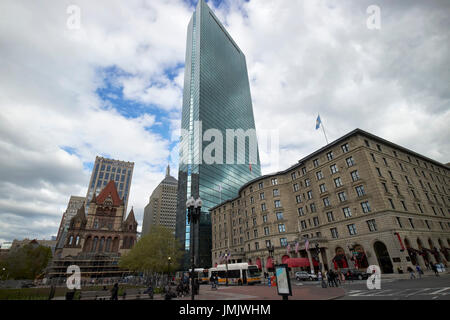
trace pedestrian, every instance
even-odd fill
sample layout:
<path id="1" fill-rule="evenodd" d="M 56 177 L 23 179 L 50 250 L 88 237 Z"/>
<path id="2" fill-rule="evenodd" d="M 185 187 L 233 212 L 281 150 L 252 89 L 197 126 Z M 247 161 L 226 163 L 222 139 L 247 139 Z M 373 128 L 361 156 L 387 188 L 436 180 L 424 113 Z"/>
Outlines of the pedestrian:
<path id="1" fill-rule="evenodd" d="M 119 290 L 118 283 L 116 282 L 111 290 L 111 296 L 110 300 L 118 300 L 118 292 Z"/>
<path id="2" fill-rule="evenodd" d="M 322 274 L 320 270 L 318 273 L 318 281 L 322 281 Z"/>
<path id="3" fill-rule="evenodd" d="M 423 273 L 423 272 L 420 267 L 418 263 L 416 266 L 416 270 L 419 278 L 421 278 L 421 276 Z"/>
<path id="4" fill-rule="evenodd" d="M 439 277 L 439 274 L 437 268 L 435 264 L 431 263 L 431 268 L 433 272 L 434 272 L 437 277 Z"/>
<path id="5" fill-rule="evenodd" d="M 414 271 L 409 265 L 407 269 L 407 270 L 410 274 L 410 279 L 414 279 L 416 278 L 415 275 Z"/>
<path id="6" fill-rule="evenodd" d="M 333 287 L 334 286 L 333 283 L 333 271 L 331 270 L 330 269 L 327 273 L 327 277 L 328 285 L 329 287 Z"/>
<path id="7" fill-rule="evenodd" d="M 334 272 L 333 273 L 332 280 L 336 288 L 337 286 L 338 288 L 338 281 L 340 285 L 340 283 L 339 274 Z"/>

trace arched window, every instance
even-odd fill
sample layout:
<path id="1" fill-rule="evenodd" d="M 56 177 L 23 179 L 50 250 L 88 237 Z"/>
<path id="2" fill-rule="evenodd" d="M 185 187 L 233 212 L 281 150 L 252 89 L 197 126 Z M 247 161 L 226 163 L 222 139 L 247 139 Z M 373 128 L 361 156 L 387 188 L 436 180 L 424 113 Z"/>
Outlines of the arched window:
<path id="1" fill-rule="evenodd" d="M 100 241 L 99 250 L 97 251 L 101 252 L 103 251 L 105 239 L 103 236 Z"/>
<path id="2" fill-rule="evenodd" d="M 77 247 L 80 243 L 80 236 L 77 236 L 76 239 L 75 245 L 77 245 Z"/>
<path id="3" fill-rule="evenodd" d="M 105 250 L 106 252 L 110 252 L 111 250 L 111 244 L 112 240 L 110 236 L 106 241 L 106 246 Z"/>
<path id="4" fill-rule="evenodd" d="M 98 241 L 98 237 L 95 237 L 93 241 L 92 250 L 90 251 L 95 252 L 97 249 Z"/>
<path id="5" fill-rule="evenodd" d="M 73 244 L 73 236 L 72 234 L 69 238 L 68 243 L 69 246 Z"/>

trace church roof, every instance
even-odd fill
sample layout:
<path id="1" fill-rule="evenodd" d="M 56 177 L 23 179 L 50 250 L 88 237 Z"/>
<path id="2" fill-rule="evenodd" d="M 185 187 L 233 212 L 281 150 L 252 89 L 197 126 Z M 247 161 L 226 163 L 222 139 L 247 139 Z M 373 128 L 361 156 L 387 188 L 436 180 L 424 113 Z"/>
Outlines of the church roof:
<path id="1" fill-rule="evenodd" d="M 125 223 L 137 223 L 137 221 L 136 221 L 133 208 L 132 208 L 125 221 Z"/>
<path id="2" fill-rule="evenodd" d="M 96 198 L 96 203 L 98 204 L 102 204 L 108 197 L 110 195 L 114 206 L 119 206 L 123 204 L 123 200 L 119 197 L 115 183 L 112 179 L 99 194 Z"/>

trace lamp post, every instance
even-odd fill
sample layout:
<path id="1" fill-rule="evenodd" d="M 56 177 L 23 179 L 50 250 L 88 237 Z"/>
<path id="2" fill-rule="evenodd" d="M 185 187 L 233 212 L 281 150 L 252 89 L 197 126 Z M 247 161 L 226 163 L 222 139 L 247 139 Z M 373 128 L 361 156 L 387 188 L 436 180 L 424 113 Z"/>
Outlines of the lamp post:
<path id="1" fill-rule="evenodd" d="M 227 249 L 226 251 L 225 257 L 226 269 L 226 286 L 228 286 L 228 260 L 229 254 Z"/>
<path id="2" fill-rule="evenodd" d="M 273 256 L 274 252 L 274 248 L 273 244 L 270 243 L 267 247 L 269 255 L 269 256 L 272 260 L 272 268 L 275 268 L 273 267 L 274 265 Z"/>
<path id="3" fill-rule="evenodd" d="M 170 285 L 170 270 L 171 258 L 169 255 L 168 260 L 168 271 L 167 275 L 168 279 L 168 285 Z"/>
<path id="4" fill-rule="evenodd" d="M 191 300 L 194 300 L 194 290 L 195 286 L 194 281 L 195 257 L 195 231 L 197 222 L 199 222 L 201 214 L 202 201 L 199 197 L 196 201 L 192 196 L 186 201 L 186 207 L 188 211 L 188 221 L 191 226 L 191 248 L 190 246 L 191 254 Z"/>

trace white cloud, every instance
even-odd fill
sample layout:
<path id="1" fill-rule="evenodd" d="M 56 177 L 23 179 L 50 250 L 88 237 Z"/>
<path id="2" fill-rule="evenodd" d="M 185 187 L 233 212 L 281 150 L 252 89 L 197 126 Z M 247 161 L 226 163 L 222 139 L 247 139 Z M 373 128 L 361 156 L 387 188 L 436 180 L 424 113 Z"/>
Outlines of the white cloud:
<path id="1" fill-rule="evenodd" d="M 184 73 L 179 67 L 185 57 L 186 32 L 192 9 L 182 0 L 120 1 L 6 1 L 0 2 L 0 138 L 0 239 L 22 238 L 31 233 L 48 237 L 56 232 L 60 214 L 65 210 L 69 195 L 85 195 L 90 172 L 85 166 L 99 154 L 136 163 L 129 204 L 134 206 L 139 224 L 149 196 L 161 179 L 172 147 L 177 144 L 169 138 L 178 135 Z M 450 59 L 448 21 L 449 2 L 443 1 L 414 1 L 403 3 L 384 0 L 377 1 L 381 11 L 381 30 L 368 30 L 366 25 L 368 1 L 247 1 L 229 0 L 215 11 L 246 55 L 257 129 L 278 129 L 280 134 L 280 162 L 278 166 L 268 165 L 268 159 L 262 158 L 264 173 L 286 168 L 325 144 L 322 133 L 313 128 L 319 111 L 330 139 L 335 139 L 358 127 L 444 163 L 450 159 L 450 111 L 448 91 Z M 148 115 L 124 117 L 113 103 L 102 101 L 96 91 L 109 83 L 116 89 L 123 88 L 123 97 L 145 105 Z M 73 4 L 81 9 L 81 29 L 72 31 L 67 28 L 67 7 Z M 171 157 L 172 174 L 176 176 L 177 162 Z M 171 133 L 161 133 L 161 127 L 170 127 Z M 166 76 L 166 70 L 174 71 L 171 77 Z M 117 94 L 110 92 L 108 96 L 117 98 Z"/>

